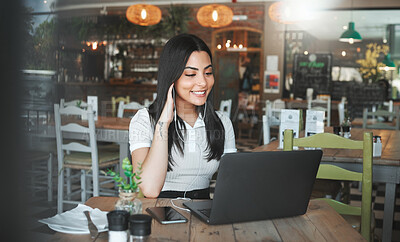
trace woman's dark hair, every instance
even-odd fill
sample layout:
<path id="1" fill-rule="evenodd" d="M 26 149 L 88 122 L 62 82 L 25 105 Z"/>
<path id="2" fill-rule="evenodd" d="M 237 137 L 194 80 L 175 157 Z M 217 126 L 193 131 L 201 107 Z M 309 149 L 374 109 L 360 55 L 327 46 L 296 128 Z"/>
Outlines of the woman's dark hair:
<path id="1" fill-rule="evenodd" d="M 208 53 L 212 62 L 212 55 L 210 50 L 203 40 L 194 35 L 188 34 L 180 34 L 170 39 L 164 47 L 159 60 L 157 92 L 157 97 L 153 103 L 149 108 L 150 119 L 154 128 L 161 115 L 162 111 L 167 99 L 167 95 L 170 85 L 178 80 L 181 76 L 191 54 L 195 51 L 204 51 Z M 208 161 L 215 159 L 219 160 L 223 154 L 225 138 L 225 131 L 222 122 L 215 112 L 213 104 L 213 91 L 211 90 L 206 102 L 206 108 L 203 106 L 197 106 L 197 112 L 203 114 L 205 109 L 206 111 L 204 119 L 208 143 L 206 152 Z M 174 145 L 182 155 L 184 148 L 184 142 L 178 137 L 184 137 L 186 132 L 185 126 L 183 121 L 177 114 L 177 120 L 172 122 L 168 129 L 168 171 L 172 170 L 172 167 L 174 162 L 171 154 L 171 150 Z M 179 123 L 178 127 L 183 127 L 185 131 L 183 135 L 181 130 L 174 126 Z"/>

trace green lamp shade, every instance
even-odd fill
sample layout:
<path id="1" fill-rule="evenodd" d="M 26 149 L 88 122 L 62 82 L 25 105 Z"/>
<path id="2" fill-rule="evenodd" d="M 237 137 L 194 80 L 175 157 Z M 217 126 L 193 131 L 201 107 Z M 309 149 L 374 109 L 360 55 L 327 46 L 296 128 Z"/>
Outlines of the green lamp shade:
<path id="1" fill-rule="evenodd" d="M 356 31 L 354 25 L 355 27 L 354 22 L 349 22 L 348 29 L 344 32 L 343 33 L 340 37 L 339 41 L 344 42 L 354 43 L 355 42 L 361 42 L 362 40 L 362 38 L 360 34 Z"/>
<path id="2" fill-rule="evenodd" d="M 392 67 L 394 68 L 396 67 L 394 63 L 391 59 L 390 54 L 388 54 L 384 57 L 386 58 L 381 62 L 384 64 L 388 67 Z"/>

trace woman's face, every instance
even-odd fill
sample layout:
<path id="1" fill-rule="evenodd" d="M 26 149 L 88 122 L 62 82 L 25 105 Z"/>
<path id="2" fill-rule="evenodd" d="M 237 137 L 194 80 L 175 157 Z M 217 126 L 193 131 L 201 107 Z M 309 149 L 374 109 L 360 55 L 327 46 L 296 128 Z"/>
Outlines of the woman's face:
<path id="1" fill-rule="evenodd" d="M 176 98 L 176 103 L 177 107 L 182 108 L 187 108 L 191 109 L 195 106 L 199 106 L 204 105 L 211 90 L 214 84 L 214 80 L 213 71 L 210 58 L 206 51 L 194 51 L 190 56 L 188 60 L 184 70 L 181 76 L 175 83 L 175 89 L 177 93 Z"/>

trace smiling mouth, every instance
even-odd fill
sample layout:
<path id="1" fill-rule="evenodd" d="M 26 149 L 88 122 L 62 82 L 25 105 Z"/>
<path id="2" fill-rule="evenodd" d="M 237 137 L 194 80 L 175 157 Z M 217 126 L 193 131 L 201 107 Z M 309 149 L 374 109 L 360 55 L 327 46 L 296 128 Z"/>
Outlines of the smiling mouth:
<path id="1" fill-rule="evenodd" d="M 207 92 L 205 91 L 191 91 L 193 94 L 198 95 L 203 95 Z"/>

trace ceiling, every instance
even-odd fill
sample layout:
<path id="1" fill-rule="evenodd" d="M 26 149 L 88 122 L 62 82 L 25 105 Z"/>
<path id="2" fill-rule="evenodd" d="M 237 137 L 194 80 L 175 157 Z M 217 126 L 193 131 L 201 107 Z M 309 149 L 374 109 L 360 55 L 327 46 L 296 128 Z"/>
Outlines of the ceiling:
<path id="1" fill-rule="evenodd" d="M 389 24 L 400 24 L 400 10 L 357 10 L 351 11 L 347 10 L 345 11 L 332 10 L 328 11 L 322 11 L 316 12 L 314 17 L 311 20 L 303 21 L 299 23 L 287 26 L 287 30 L 305 30 L 316 38 L 323 40 L 338 39 L 340 35 L 344 32 L 343 26 L 348 26 L 348 21 L 349 23 L 352 19 L 355 24 L 355 28 L 364 39 L 372 39 L 383 38 L 386 33 L 386 26 Z"/>
<path id="2" fill-rule="evenodd" d="M 297 4 L 303 9 L 295 8 L 295 13 L 303 16 L 312 17 L 311 19 L 299 22 L 296 24 L 290 24 L 286 26 L 286 30 L 305 30 L 318 39 L 325 40 L 330 40 L 337 39 L 344 31 L 343 26 L 347 26 L 349 21 L 353 20 L 356 29 L 364 39 L 373 39 L 382 38 L 385 34 L 385 29 L 388 24 L 400 24 L 400 0 L 317 0 L 297 0 L 289 1 L 287 3 Z M 56 0 L 56 11 L 61 13 L 67 11 L 79 12 L 84 15 L 86 11 L 94 11 L 97 13 L 108 9 L 110 13 L 112 8 L 124 8 L 136 3 L 149 3 L 160 6 L 164 5 L 177 4 L 203 5 L 209 3 L 236 4 L 244 5 L 271 2 L 275 0 L 236 0 L 235 2 L 231 0 L 149 0 L 145 1 L 125 0 Z M 304 7 L 308 10 L 313 8 L 318 9 L 343 9 L 341 10 L 328 10 L 303 11 Z M 342 10 L 353 8 L 358 9 L 376 8 L 381 10 Z"/>

